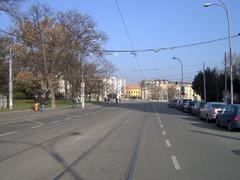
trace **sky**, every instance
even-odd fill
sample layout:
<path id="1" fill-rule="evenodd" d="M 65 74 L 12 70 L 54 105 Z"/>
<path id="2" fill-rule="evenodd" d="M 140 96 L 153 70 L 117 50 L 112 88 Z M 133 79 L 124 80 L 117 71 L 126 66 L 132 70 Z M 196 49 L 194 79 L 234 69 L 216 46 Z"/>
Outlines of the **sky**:
<path id="1" fill-rule="evenodd" d="M 219 3 L 218 0 L 209 0 L 211 1 L 198 0 L 117 0 L 127 27 L 134 49 L 162 48 L 211 40 L 227 37 L 227 21 L 225 12 L 223 8 L 216 6 L 206 8 L 202 6 L 206 2 Z M 172 60 L 173 55 L 180 58 L 183 63 L 184 81 L 191 82 L 196 74 L 201 71 L 204 62 L 206 67 L 216 68 L 220 70 L 224 68 L 224 51 L 228 52 L 228 40 L 208 44 L 171 50 L 166 50 L 157 52 L 143 52 L 137 53 L 137 58 L 129 53 L 114 53 L 105 57 L 117 66 L 118 70 L 113 74 L 119 77 L 126 79 L 128 83 L 139 83 L 141 79 L 165 79 L 173 81 L 181 81 L 181 70 L 179 62 Z M 97 24 L 97 29 L 106 33 L 108 40 L 103 46 L 105 50 L 132 50 L 122 21 L 115 0 L 38 0 L 41 2 L 48 4 L 56 11 L 66 11 L 72 9 L 78 10 L 84 14 L 90 15 Z M 229 13 L 231 25 L 231 34 L 234 35 L 240 33 L 240 23 L 239 19 L 240 15 L 240 0 L 222 0 L 227 6 Z M 11 22 L 4 14 L 0 14 L 0 28 L 6 30 L 8 29 Z M 240 54 L 240 37 L 232 39 L 232 51 Z M 26 8 L 35 0 L 25 0 L 23 7 Z"/>

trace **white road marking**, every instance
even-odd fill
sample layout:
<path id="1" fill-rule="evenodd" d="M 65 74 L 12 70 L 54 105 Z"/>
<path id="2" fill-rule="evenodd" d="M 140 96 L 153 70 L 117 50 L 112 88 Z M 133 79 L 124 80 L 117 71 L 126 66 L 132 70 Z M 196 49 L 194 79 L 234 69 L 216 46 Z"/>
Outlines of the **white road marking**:
<path id="1" fill-rule="evenodd" d="M 72 118 L 68 117 L 66 118 L 64 119 L 66 120 L 70 120 Z"/>
<path id="2" fill-rule="evenodd" d="M 12 132 L 1 134 L 0 133 L 0 137 L 5 136 L 19 132 L 17 131 L 12 131 Z"/>
<path id="3" fill-rule="evenodd" d="M 80 136 L 76 138 L 73 140 L 74 143 L 82 139 L 83 137 L 84 136 Z"/>
<path id="4" fill-rule="evenodd" d="M 176 157 L 177 156 L 171 156 L 172 161 L 175 169 L 178 170 L 182 169 L 181 168 Z"/>
<path id="5" fill-rule="evenodd" d="M 160 120 L 157 122 L 162 123 L 162 121 Z"/>
<path id="6" fill-rule="evenodd" d="M 163 129 L 162 133 L 165 137 L 166 134 L 166 131 L 164 130 Z"/>
<path id="7" fill-rule="evenodd" d="M 41 127 L 43 125 L 38 125 L 36 126 L 35 126 L 29 127 L 33 129 L 36 128 Z"/>
<path id="8" fill-rule="evenodd" d="M 160 128 L 163 128 L 163 126 L 164 125 L 160 124 Z"/>
<path id="9" fill-rule="evenodd" d="M 54 121 L 49 124 L 52 124 L 59 123 L 59 121 Z"/>
<path id="10" fill-rule="evenodd" d="M 33 122 L 39 124 L 45 124 L 43 123 L 35 120 L 29 119 L 25 119 L 28 121 Z"/>
<path id="11" fill-rule="evenodd" d="M 171 147 L 170 141 L 167 139 L 165 140 L 166 144 L 167 147 Z"/>

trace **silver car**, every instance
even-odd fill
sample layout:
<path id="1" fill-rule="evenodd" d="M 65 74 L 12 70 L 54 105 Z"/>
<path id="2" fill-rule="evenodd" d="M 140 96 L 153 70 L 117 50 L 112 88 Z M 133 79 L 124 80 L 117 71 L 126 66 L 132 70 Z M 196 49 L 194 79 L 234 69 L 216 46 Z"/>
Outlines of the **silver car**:
<path id="1" fill-rule="evenodd" d="M 216 119 L 216 118 L 218 111 L 222 110 L 225 106 L 226 105 L 225 103 L 213 102 L 209 102 L 205 104 L 203 109 L 201 109 L 199 117 L 201 118 L 199 119 L 203 119 L 207 121 L 205 122 L 209 122 L 213 120 L 214 122 Z"/>

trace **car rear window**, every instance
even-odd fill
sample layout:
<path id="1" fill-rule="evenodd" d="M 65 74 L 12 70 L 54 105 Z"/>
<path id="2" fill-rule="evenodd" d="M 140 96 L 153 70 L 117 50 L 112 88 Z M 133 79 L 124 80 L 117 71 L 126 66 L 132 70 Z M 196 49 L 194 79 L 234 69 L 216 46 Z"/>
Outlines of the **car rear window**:
<path id="1" fill-rule="evenodd" d="M 240 107 L 237 107 L 237 115 L 240 116 Z"/>
<path id="2" fill-rule="evenodd" d="M 222 104 L 212 104 L 212 107 L 215 108 L 221 108 L 221 109 L 226 105 Z"/>

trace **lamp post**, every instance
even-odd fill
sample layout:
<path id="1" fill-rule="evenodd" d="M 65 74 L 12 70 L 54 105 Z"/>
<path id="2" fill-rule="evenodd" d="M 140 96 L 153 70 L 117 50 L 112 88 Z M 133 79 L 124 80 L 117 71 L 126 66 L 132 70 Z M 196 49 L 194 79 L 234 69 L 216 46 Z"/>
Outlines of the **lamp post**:
<path id="1" fill-rule="evenodd" d="M 178 57 L 174 57 L 171 59 L 179 61 L 181 65 L 181 87 L 180 91 L 182 95 L 183 90 L 184 92 L 183 79 L 183 64 L 181 60 L 182 59 L 176 58 Z M 181 95 L 181 97 L 182 97 L 182 96 Z"/>
<path id="2" fill-rule="evenodd" d="M 231 104 L 233 104 L 233 79 L 232 60 L 231 39 L 231 37 L 230 22 L 228 10 L 226 6 L 223 2 L 224 1 L 219 0 L 220 3 L 219 4 L 215 3 L 211 3 L 209 2 L 204 4 L 203 6 L 206 7 L 213 6 L 217 6 L 222 7 L 225 11 L 227 20 L 228 36 L 229 53 L 230 65 L 230 90 L 231 100 Z"/>

